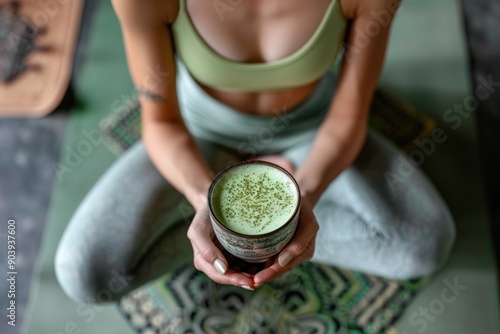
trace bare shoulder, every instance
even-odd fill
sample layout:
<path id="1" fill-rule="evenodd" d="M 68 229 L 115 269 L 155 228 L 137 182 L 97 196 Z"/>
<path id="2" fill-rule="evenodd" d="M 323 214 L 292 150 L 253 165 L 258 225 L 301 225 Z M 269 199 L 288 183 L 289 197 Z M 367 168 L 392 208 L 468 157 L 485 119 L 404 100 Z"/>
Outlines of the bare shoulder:
<path id="1" fill-rule="evenodd" d="M 148 22 L 152 22 L 160 20 L 166 23 L 172 23 L 177 15 L 179 4 L 178 5 L 179 0 L 111 0 L 115 11 L 121 23 Z"/>
<path id="2" fill-rule="evenodd" d="M 400 5 L 401 0 L 373 0 L 369 1 L 361 0 L 336 0 L 340 3 L 344 16 L 348 19 L 354 19 L 361 16 L 366 15 L 374 15 L 374 14 L 382 11 L 386 11 L 393 16 L 395 15 Z"/>

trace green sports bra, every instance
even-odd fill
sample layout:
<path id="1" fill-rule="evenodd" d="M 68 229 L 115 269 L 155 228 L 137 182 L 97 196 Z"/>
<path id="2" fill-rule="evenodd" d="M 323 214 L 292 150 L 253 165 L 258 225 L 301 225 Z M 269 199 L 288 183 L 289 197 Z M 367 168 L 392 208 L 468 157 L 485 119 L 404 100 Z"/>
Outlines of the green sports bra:
<path id="1" fill-rule="evenodd" d="M 274 90 L 297 87 L 315 81 L 332 67 L 343 40 L 345 32 L 346 22 L 337 0 L 332 0 L 322 20 L 310 39 L 298 50 L 289 56 L 271 62 L 255 63 L 244 63 L 230 60 L 216 53 L 201 37 L 196 30 L 186 10 L 186 0 L 179 0 L 180 5 L 178 16 L 172 25 L 173 39 L 177 55 L 195 79 L 205 85 L 213 88 L 228 91 L 250 92 Z"/>

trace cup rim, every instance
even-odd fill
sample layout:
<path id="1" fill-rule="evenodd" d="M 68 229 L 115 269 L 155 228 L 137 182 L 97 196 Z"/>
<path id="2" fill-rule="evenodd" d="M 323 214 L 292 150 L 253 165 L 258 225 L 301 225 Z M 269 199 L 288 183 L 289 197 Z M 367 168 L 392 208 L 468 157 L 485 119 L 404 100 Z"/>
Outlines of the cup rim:
<path id="1" fill-rule="evenodd" d="M 235 163 L 225 168 L 218 173 L 213 180 L 209 188 L 207 198 L 209 209 L 209 213 L 212 220 L 216 222 L 217 225 L 229 233 L 240 237 L 253 239 L 266 237 L 276 233 L 283 229 L 293 221 L 301 207 L 301 194 L 299 186 L 295 179 L 287 170 L 276 164 L 267 161 L 251 159 L 253 160 L 247 160 Z M 245 234 L 234 231 L 230 229 L 221 223 L 214 213 L 211 200 L 211 196 L 217 182 L 221 177 L 229 171 L 243 165 L 248 165 L 250 164 L 256 164 L 267 165 L 277 169 L 284 173 L 294 184 L 297 190 L 297 204 L 291 217 L 283 224 L 279 228 L 263 234 Z"/>

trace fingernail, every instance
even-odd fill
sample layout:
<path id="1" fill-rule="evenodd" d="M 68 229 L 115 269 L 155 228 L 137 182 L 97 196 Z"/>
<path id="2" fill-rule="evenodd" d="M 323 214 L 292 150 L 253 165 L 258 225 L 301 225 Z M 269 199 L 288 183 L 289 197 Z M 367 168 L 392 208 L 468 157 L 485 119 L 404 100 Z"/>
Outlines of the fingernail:
<path id="1" fill-rule="evenodd" d="M 293 255 L 289 252 L 285 252 L 279 257 L 278 262 L 282 267 L 286 266 L 293 258 Z"/>
<path id="2" fill-rule="evenodd" d="M 248 290 L 253 291 L 254 289 L 248 286 L 241 286 L 241 288 Z"/>
<path id="3" fill-rule="evenodd" d="M 222 260 L 218 259 L 216 259 L 213 264 L 215 268 L 219 273 L 223 275 L 226 271 L 227 269 L 226 265 Z"/>

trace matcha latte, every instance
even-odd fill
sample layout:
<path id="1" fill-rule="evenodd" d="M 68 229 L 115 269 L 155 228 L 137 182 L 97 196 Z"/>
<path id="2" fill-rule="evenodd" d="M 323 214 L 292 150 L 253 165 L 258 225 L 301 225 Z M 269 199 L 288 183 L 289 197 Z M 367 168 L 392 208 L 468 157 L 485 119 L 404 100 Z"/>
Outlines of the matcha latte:
<path id="1" fill-rule="evenodd" d="M 286 246 L 293 236 L 297 228 L 300 210 L 300 191 L 296 182 L 290 174 L 279 166 L 268 162 L 253 160 L 238 163 L 227 168 L 219 173 L 210 186 L 208 197 L 210 219 L 215 235 L 221 244 L 228 252 L 241 259 L 252 263 L 264 262 L 277 254 Z"/>
<path id="2" fill-rule="evenodd" d="M 212 190 L 210 200 L 213 213 L 219 222 L 227 228 L 238 233 L 248 235 L 259 235 L 268 233 L 278 229 L 290 220 L 296 212 L 299 202 L 299 194 L 297 185 L 288 173 L 272 164 L 262 163 L 252 163 L 248 164 L 242 164 L 230 169 L 218 178 Z"/>

